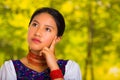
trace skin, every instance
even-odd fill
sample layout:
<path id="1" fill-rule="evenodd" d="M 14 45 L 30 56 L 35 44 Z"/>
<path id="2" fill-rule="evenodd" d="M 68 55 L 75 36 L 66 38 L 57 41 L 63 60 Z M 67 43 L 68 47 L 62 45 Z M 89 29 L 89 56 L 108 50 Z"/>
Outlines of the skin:
<path id="1" fill-rule="evenodd" d="M 59 67 L 57 63 L 57 60 L 55 56 L 55 47 L 56 43 L 58 43 L 61 39 L 61 37 L 58 37 L 57 34 L 58 33 L 57 26 L 54 19 L 50 14 L 46 13 L 43 13 L 36 15 L 33 19 L 30 25 L 29 24 L 28 35 L 28 44 L 31 51 L 33 53 L 39 56 L 41 56 L 45 58 L 45 60 L 39 60 L 39 62 L 45 62 L 48 64 L 44 66 L 36 66 L 32 64 L 28 63 L 28 61 L 26 57 L 22 58 L 21 61 L 23 64 L 32 69 L 38 72 L 42 72 L 43 71 L 47 68 L 49 67 L 51 71 L 58 69 L 59 69 Z M 59 79 L 55 79 L 58 80 L 64 80 L 61 78 L 57 78 Z"/>

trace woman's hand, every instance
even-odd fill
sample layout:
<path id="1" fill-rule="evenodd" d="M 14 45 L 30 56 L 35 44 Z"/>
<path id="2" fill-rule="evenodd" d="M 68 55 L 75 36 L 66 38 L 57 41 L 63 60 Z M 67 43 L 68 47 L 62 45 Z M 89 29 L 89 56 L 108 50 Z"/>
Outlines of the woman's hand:
<path id="1" fill-rule="evenodd" d="M 55 50 L 56 38 L 58 37 L 55 37 L 51 44 L 49 48 L 48 47 L 44 47 L 40 52 L 40 56 L 42 54 L 45 58 L 48 66 L 52 72 L 53 69 L 54 70 L 59 69 L 59 67 L 57 63 L 57 60 L 55 56 Z"/>
<path id="2" fill-rule="evenodd" d="M 56 41 L 57 37 L 55 37 L 53 41 L 52 42 L 52 43 L 48 49 L 48 47 L 44 47 L 40 53 L 41 56 L 41 54 L 45 57 L 48 67 L 50 68 L 51 72 L 55 70 L 59 70 L 59 66 L 58 66 L 56 57 L 55 56 L 55 46 L 57 42 Z M 54 79 L 55 80 L 64 80 L 63 77 L 58 78 Z M 61 73 L 58 74 L 62 75 L 62 71 Z"/>

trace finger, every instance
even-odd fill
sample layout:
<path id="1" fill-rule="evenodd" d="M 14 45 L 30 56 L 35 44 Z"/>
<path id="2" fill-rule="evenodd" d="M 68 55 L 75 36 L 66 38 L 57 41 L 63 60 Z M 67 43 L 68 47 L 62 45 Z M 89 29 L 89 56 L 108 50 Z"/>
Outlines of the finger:
<path id="1" fill-rule="evenodd" d="M 39 56 L 42 56 L 43 55 L 42 51 L 40 51 Z"/>
<path id="2" fill-rule="evenodd" d="M 50 54 L 50 52 L 49 48 L 45 47 L 44 47 L 41 52 L 43 56 L 46 56 L 49 52 Z"/>
<path id="3" fill-rule="evenodd" d="M 54 51 L 55 46 L 56 42 L 56 37 L 57 39 L 56 35 L 52 42 L 50 46 L 50 50 Z"/>
<path id="4" fill-rule="evenodd" d="M 48 47 L 44 47 L 39 53 L 39 55 L 43 54 L 43 51 L 48 51 L 50 49 Z"/>

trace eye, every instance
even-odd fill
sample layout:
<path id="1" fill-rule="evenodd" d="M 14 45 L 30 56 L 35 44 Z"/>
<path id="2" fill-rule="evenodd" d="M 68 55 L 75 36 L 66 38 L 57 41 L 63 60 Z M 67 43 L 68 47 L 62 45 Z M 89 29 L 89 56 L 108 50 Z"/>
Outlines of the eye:
<path id="1" fill-rule="evenodd" d="M 48 28 L 45 28 L 46 31 L 51 32 L 51 29 L 47 27 Z"/>
<path id="2" fill-rule="evenodd" d="M 33 28 L 34 27 L 37 27 L 39 25 L 36 23 L 32 23 Z"/>

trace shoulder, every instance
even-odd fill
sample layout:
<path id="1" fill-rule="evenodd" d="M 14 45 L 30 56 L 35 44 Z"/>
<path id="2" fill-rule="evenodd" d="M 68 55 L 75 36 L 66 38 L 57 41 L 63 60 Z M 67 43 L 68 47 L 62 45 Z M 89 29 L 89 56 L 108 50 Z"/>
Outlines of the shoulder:
<path id="1" fill-rule="evenodd" d="M 14 67 L 12 60 L 8 60 L 10 61 L 5 61 L 5 63 L 1 66 L 0 71 L 0 80 L 5 80 L 3 79 L 8 80 L 10 79 L 10 78 L 14 80 L 16 80 L 14 78 L 16 77 L 16 73 Z"/>
<path id="2" fill-rule="evenodd" d="M 78 66 L 78 63 L 72 60 L 68 60 L 67 65 L 71 66 L 75 66 L 73 65 Z"/>
<path id="3" fill-rule="evenodd" d="M 68 60 L 67 64 L 66 65 L 66 70 L 70 71 L 71 69 L 74 70 L 80 70 L 80 68 L 77 62 L 76 62 L 72 60 Z"/>
<path id="4" fill-rule="evenodd" d="M 58 61 L 59 66 L 60 65 L 64 65 L 65 67 L 71 69 L 69 68 L 78 67 L 79 68 L 78 62 L 77 64 L 75 61 L 71 60 L 65 60 L 61 59 L 59 60 Z"/>
<path id="5" fill-rule="evenodd" d="M 76 62 L 72 60 L 68 60 L 67 64 L 66 64 L 65 77 L 64 75 L 65 80 L 67 79 L 68 80 L 82 80 L 82 78 L 79 64 Z"/>
<path id="6" fill-rule="evenodd" d="M 9 61 L 5 61 L 3 65 L 11 65 L 12 64 L 12 60 L 7 60 Z"/>
<path id="7" fill-rule="evenodd" d="M 2 65 L 1 69 L 10 69 L 11 70 L 13 66 L 12 60 L 8 60 L 10 61 L 4 61 L 6 62 Z"/>

